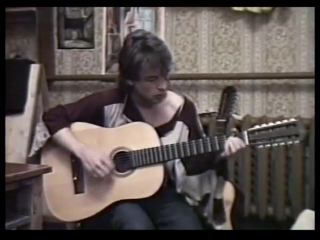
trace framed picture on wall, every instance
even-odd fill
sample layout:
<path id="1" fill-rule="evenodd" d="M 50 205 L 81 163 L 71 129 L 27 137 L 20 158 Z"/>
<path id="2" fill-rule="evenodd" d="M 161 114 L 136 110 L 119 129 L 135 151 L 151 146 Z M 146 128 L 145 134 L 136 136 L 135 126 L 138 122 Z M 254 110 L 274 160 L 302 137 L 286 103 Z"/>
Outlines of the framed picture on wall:
<path id="1" fill-rule="evenodd" d="M 58 39 L 58 49 L 93 49 L 95 46 L 94 18 L 94 7 L 57 7 L 57 17 Z"/>
<path id="2" fill-rule="evenodd" d="M 106 67 L 105 69 L 106 73 L 118 73 L 117 59 L 118 53 L 120 50 L 125 37 L 131 32 L 137 29 L 144 29 L 153 32 L 163 38 L 164 32 L 163 34 L 164 25 L 163 27 L 164 17 L 164 7 L 107 7 L 107 20 L 106 27 L 107 25 L 106 44 L 107 44 L 106 51 Z"/>

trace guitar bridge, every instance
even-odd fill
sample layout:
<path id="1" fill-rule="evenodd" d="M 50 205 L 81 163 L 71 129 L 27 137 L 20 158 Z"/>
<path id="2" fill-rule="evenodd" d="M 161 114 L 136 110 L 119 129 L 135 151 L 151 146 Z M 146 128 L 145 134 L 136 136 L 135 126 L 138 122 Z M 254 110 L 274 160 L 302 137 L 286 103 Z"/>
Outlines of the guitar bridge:
<path id="1" fill-rule="evenodd" d="M 74 188 L 74 192 L 75 194 L 79 194 L 84 193 L 84 177 L 83 168 L 80 159 L 79 159 L 73 155 L 71 155 L 71 159 L 72 175 Z"/>

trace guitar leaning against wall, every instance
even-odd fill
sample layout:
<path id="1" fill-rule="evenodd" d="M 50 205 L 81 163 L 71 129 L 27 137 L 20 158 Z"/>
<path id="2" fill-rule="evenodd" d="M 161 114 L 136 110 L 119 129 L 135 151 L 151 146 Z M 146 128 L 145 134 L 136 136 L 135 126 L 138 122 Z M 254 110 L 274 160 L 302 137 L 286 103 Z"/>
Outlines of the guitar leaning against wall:
<path id="1" fill-rule="evenodd" d="M 225 180 L 222 173 L 227 167 L 227 163 L 223 162 L 217 163 L 217 184 L 212 190 L 211 194 L 206 194 L 197 206 L 196 211 L 199 212 L 201 219 L 203 219 L 206 225 L 210 226 L 210 229 L 225 230 L 233 230 L 233 225 L 231 219 L 231 214 L 235 199 L 236 195 L 234 187 L 231 183 Z M 214 134 L 212 134 L 212 124 L 209 128 L 208 135 L 229 135 L 227 126 L 232 115 L 237 113 L 238 106 L 239 102 L 239 97 L 238 92 L 236 87 L 232 86 L 228 86 L 223 89 L 221 94 L 220 99 L 219 109 L 217 113 L 217 116 L 212 119 L 215 126 L 214 129 Z M 222 196 L 222 199 L 217 198 L 217 196 Z"/>

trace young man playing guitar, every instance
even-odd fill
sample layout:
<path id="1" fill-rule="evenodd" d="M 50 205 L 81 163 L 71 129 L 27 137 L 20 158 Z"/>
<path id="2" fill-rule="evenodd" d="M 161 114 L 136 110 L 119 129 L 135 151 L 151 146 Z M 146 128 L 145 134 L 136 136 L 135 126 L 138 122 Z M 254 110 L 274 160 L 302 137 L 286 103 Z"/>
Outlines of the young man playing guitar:
<path id="1" fill-rule="evenodd" d="M 119 86 L 114 89 L 110 89 L 93 94 L 73 103 L 53 108 L 44 114 L 43 120 L 54 140 L 79 158 L 86 170 L 97 178 L 107 178 L 114 171 L 114 165 L 109 157 L 90 148 L 76 138 L 68 126 L 75 122 L 86 122 L 105 127 L 116 127 L 127 123 L 139 121 L 146 122 L 154 127 L 162 142 L 168 141 L 175 142 L 200 138 L 204 136 L 194 103 L 189 99 L 169 90 L 169 74 L 172 70 L 173 62 L 172 55 L 165 42 L 152 33 L 142 30 L 137 30 L 128 35 L 119 54 Z M 114 204 L 93 217 L 84 220 L 81 225 L 83 229 L 147 230 L 154 229 L 162 230 L 167 229 L 190 229 L 197 230 L 202 228 L 197 216 L 185 199 L 186 198 L 175 189 L 179 184 L 176 179 L 177 165 L 170 162 L 166 165 L 167 178 L 163 186 L 154 196 L 143 199 L 121 202 Z M 225 152 L 218 152 L 180 159 L 186 175 L 193 176 L 200 174 L 214 168 L 217 161 L 228 157 L 246 146 L 244 142 L 237 137 L 229 137 L 225 145 Z"/>

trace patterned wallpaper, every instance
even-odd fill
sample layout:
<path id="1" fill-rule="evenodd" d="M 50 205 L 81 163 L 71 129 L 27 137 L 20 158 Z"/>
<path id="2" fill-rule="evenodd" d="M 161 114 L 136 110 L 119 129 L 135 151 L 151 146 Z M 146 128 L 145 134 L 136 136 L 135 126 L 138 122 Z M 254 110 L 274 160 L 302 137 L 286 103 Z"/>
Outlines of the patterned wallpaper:
<path id="1" fill-rule="evenodd" d="M 174 53 L 178 68 L 178 72 L 202 72 L 225 73 L 250 72 L 281 72 L 314 71 L 314 8 L 276 8 L 272 14 L 256 14 L 232 11 L 228 8 L 166 8 L 166 39 Z M 314 115 L 314 80 L 228 80 L 204 81 L 188 81 L 181 83 L 181 80 L 175 84 L 176 89 L 186 92 L 197 104 L 200 111 L 217 111 L 220 95 L 224 87 L 230 84 L 237 86 L 240 93 L 240 107 L 239 111 L 241 115 L 250 114 L 260 116 L 265 114 L 271 116 L 283 115 L 288 116 L 302 115 L 306 117 Z"/>
<path id="2" fill-rule="evenodd" d="M 165 38 L 172 50 L 178 67 L 177 72 L 212 72 L 216 73 L 259 72 L 279 72 L 314 71 L 314 8 L 290 8 L 283 7 L 275 9 L 272 14 L 256 14 L 232 11 L 228 8 L 166 8 L 165 31 Z M 275 116 L 279 115 L 292 116 L 300 115 L 306 117 L 314 116 L 314 80 L 301 80 L 256 80 L 174 81 L 173 86 L 179 91 L 183 91 L 196 102 L 200 112 L 217 110 L 221 92 L 225 86 L 232 84 L 238 87 L 240 94 L 240 114 L 264 115 Z M 94 50 L 56 50 L 56 74 L 101 74 L 104 64 L 104 27 L 105 19 L 104 8 L 96 7 L 95 11 L 96 41 L 98 47 Z M 112 85 L 111 83 L 93 82 L 57 82 L 50 86 L 51 94 L 51 104 L 66 103 L 76 100 L 83 96 Z M 12 45 L 19 43 L 16 39 L 24 39 L 25 48 L 34 46 L 28 38 L 16 37 L 7 34 L 6 49 L 12 49 Z"/>

